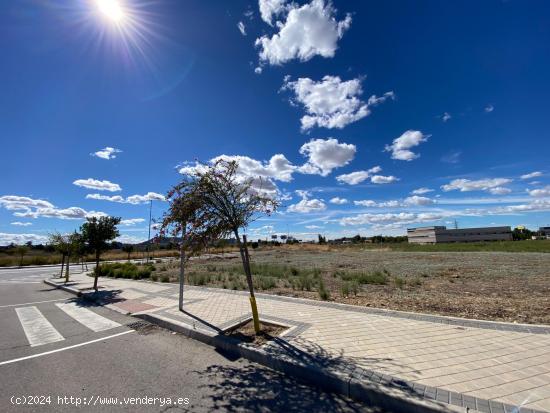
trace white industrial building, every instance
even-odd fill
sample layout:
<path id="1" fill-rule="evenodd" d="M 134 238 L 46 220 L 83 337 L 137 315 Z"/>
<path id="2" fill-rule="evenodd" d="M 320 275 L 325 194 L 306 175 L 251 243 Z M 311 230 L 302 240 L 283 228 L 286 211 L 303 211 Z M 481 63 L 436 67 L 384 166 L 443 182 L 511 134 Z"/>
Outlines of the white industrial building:
<path id="1" fill-rule="evenodd" d="M 440 243 L 465 242 L 498 241 L 512 240 L 512 232 L 510 226 L 496 227 L 468 228 L 460 229 L 448 229 L 444 226 L 432 226 L 428 227 L 423 227 L 407 229 L 408 242 L 421 244 Z"/>

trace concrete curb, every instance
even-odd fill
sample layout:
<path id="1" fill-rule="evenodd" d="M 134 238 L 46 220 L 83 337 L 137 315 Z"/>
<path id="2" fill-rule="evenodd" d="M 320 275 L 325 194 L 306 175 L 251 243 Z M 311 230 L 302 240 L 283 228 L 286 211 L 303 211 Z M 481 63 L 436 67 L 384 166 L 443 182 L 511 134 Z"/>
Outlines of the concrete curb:
<path id="1" fill-rule="evenodd" d="M 81 291 L 75 288 L 71 288 L 71 287 L 53 282 L 48 280 L 44 280 L 44 283 L 51 286 L 55 287 L 76 295 L 79 297 L 83 295 Z"/>
<path id="2" fill-rule="evenodd" d="M 370 405 L 374 405 L 394 412 L 429 413 L 472 412 L 476 410 L 462 408 L 433 400 L 422 398 L 410 391 L 408 392 L 397 383 L 387 382 L 382 379 L 377 382 L 367 378 L 363 369 L 353 366 L 346 370 L 332 371 L 313 365 L 307 365 L 289 357 L 279 356 L 271 354 L 263 348 L 254 347 L 227 336 L 213 334 L 161 316 L 148 313 L 130 314 L 132 317 L 140 319 L 222 350 L 226 351 L 293 377 L 299 380 L 328 391 L 340 394 Z M 69 287 L 47 280 L 43 280 L 46 284 L 63 290 L 88 300 L 98 302 L 94 298 L 74 288 Z"/>
<path id="3" fill-rule="evenodd" d="M 325 390 L 341 394 L 370 405 L 375 405 L 388 410 L 398 412 L 427 413 L 464 412 L 466 409 L 444 403 L 422 399 L 393 383 L 375 382 L 363 377 L 363 369 L 352 367 L 347 371 L 331 371 L 314 366 L 301 363 L 288 357 L 274 356 L 264 349 L 251 346 L 230 337 L 219 335 L 213 335 L 178 322 L 158 315 L 144 313 L 133 315 L 135 317 L 202 342 L 211 346 L 221 349 L 283 373 Z"/>

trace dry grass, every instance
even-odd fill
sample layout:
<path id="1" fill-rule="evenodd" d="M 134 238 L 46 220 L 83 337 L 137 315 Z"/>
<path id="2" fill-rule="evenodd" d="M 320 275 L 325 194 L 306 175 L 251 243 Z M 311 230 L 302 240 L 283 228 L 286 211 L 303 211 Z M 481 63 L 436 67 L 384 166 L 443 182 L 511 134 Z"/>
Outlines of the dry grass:
<path id="1" fill-rule="evenodd" d="M 329 292 L 325 299 L 350 304 L 482 319 L 550 324 L 550 254 L 537 253 L 481 252 L 407 252 L 321 246 L 309 246 L 305 249 L 298 246 L 287 246 L 274 249 L 263 249 L 251 250 L 255 286 L 260 291 L 277 294 L 315 299 L 321 299 L 320 284 Z M 239 257 L 231 258 L 199 259 L 191 262 L 188 268 L 188 279 L 191 284 L 233 289 L 246 290 L 246 284 Z M 177 280 L 177 262 L 160 268 L 157 264 L 158 274 L 167 274 L 172 282 Z"/>

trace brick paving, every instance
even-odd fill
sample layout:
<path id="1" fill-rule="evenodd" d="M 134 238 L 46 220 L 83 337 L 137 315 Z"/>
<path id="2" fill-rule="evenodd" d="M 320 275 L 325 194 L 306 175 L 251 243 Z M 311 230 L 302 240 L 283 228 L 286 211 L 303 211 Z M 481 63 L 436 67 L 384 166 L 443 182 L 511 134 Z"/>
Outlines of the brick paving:
<path id="1" fill-rule="evenodd" d="M 290 348 L 308 355 L 328 368 L 359 368 L 362 376 L 370 380 L 391 381 L 405 384 L 423 397 L 487 412 L 506 412 L 521 408 L 521 412 L 550 412 L 550 326 L 535 326 L 483 321 L 391 311 L 263 294 L 256 294 L 261 318 L 282 323 L 291 327 L 283 335 L 285 351 Z M 247 292 L 185 286 L 184 299 L 185 314 L 178 311 L 178 286 L 151 282 L 101 278 L 102 292 L 116 292 L 116 297 L 109 296 L 109 307 L 133 313 L 152 313 L 214 334 L 250 317 L 250 307 Z M 90 287 L 93 279 L 84 275 L 74 275 L 74 285 L 81 289 Z M 271 344 L 273 351 L 282 351 Z"/>

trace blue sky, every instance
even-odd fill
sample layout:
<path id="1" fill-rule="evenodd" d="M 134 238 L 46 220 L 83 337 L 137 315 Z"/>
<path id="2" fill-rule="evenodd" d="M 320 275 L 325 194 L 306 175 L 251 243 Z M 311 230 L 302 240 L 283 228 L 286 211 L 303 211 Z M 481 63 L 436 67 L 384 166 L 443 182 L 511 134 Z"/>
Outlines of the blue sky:
<path id="1" fill-rule="evenodd" d="M 550 81 L 550 4 L 545 1 L 395 1 L 331 2 L 318 0 L 293 2 L 279 0 L 243 1 L 47 0 L 19 0 L 0 3 L 0 135 L 5 145 L 0 157 L 0 243 L 38 241 L 54 230 L 65 232 L 79 227 L 86 216 L 103 213 L 123 217 L 121 241 L 139 241 L 147 238 L 148 200 L 153 199 L 153 216 L 160 216 L 166 205 L 161 196 L 185 173 L 192 172 L 195 160 L 208 161 L 218 156 L 238 156 L 244 177 L 263 177 L 272 193 L 284 199 L 279 213 L 256 222 L 248 231 L 253 238 L 289 232 L 305 240 L 319 233 L 334 237 L 346 235 L 404 234 L 407 227 L 436 224 L 461 226 L 524 225 L 534 229 L 550 223 L 549 109 Z"/>

